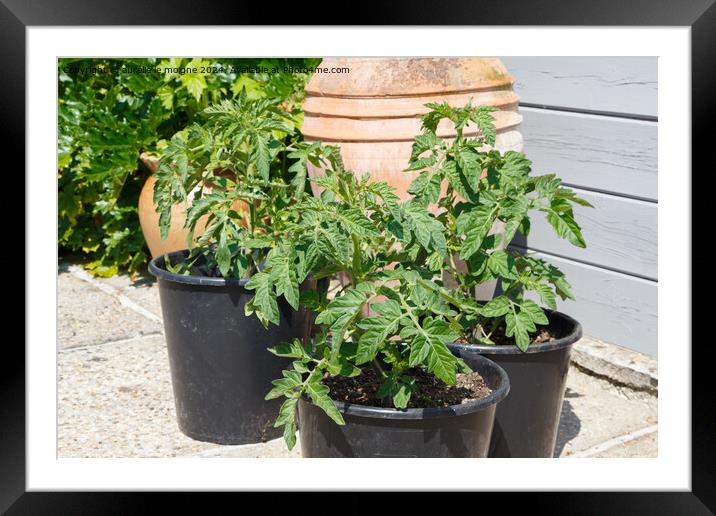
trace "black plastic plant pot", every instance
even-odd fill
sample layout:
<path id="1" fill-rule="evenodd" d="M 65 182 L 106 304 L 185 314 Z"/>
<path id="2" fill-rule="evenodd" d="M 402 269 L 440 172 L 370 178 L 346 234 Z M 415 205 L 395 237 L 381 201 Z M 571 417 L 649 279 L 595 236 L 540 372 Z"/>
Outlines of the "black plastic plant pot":
<path id="1" fill-rule="evenodd" d="M 433 457 L 486 457 L 493 425 L 496 405 L 507 396 L 510 389 L 509 380 L 504 370 L 490 360 L 477 354 L 465 353 L 462 358 L 475 371 L 479 372 L 493 391 L 489 396 L 464 404 L 447 407 L 402 410 L 334 402 L 347 424 L 339 426 L 326 415 L 324 411 L 305 399 L 300 399 L 298 409 L 298 426 L 302 457 L 316 458 Z"/>
<path id="2" fill-rule="evenodd" d="M 281 400 L 264 401 L 264 397 L 271 388 L 271 380 L 281 377 L 281 372 L 291 362 L 266 351 L 270 347 L 294 338 L 305 338 L 311 333 L 313 313 L 304 310 L 294 311 L 281 297 L 279 301 L 280 324 L 264 328 L 255 315 L 245 316 L 244 306 L 253 296 L 253 292 L 244 288 L 248 280 L 227 279 L 197 275 L 181 275 L 166 271 L 164 255 L 150 261 L 149 271 L 158 278 L 159 289 L 178 425 L 182 432 L 193 439 L 221 444 L 244 444 L 261 442 L 280 436 L 280 429 L 272 428 Z M 180 263 L 187 255 L 186 250 L 168 254 L 172 264 Z M 316 288 L 307 282 L 300 288 Z"/>
<path id="3" fill-rule="evenodd" d="M 510 458 L 549 458 L 554 456 L 556 441 L 572 346 L 582 335 L 581 325 L 575 320 L 564 314 L 547 310 L 550 329 L 558 336 L 557 340 L 536 344 L 531 344 L 524 353 L 515 346 L 497 346 L 462 344 L 449 344 L 452 351 L 461 355 L 477 352 L 493 360 L 505 370 L 510 379 L 511 389 L 510 396 L 497 407 L 489 457 Z"/>

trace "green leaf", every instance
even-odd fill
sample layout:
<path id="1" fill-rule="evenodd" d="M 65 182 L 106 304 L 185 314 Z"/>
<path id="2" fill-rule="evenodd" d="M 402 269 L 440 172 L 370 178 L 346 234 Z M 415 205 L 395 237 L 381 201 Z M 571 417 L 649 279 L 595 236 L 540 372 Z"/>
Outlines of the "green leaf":
<path id="1" fill-rule="evenodd" d="M 418 200 L 414 199 L 404 204 L 404 222 L 407 227 L 413 234 L 420 245 L 429 250 L 431 248 L 442 256 L 446 256 L 447 248 L 443 224 L 427 211 L 427 205 L 426 200 Z"/>
<path id="2" fill-rule="evenodd" d="M 432 166 L 436 163 L 436 156 L 428 156 L 430 157 L 416 159 L 410 161 L 408 168 L 405 169 L 405 171 L 411 171 L 420 170 L 428 168 Z"/>
<path id="3" fill-rule="evenodd" d="M 502 316 L 506 314 L 510 311 L 511 307 L 511 302 L 507 297 L 503 296 L 498 296 L 493 299 L 484 305 L 480 310 L 481 314 L 487 317 L 497 317 Z"/>
<path id="4" fill-rule="evenodd" d="M 525 300 L 520 303 L 521 313 L 526 313 L 535 324 L 545 325 L 549 324 L 548 319 L 543 309 L 533 301 L 529 300 Z"/>
<path id="5" fill-rule="evenodd" d="M 345 357 L 337 357 L 337 363 L 327 363 L 326 367 L 329 373 L 334 376 L 353 377 L 357 376 L 361 374 L 361 370 L 355 366 Z M 349 354 L 349 352 L 342 349 L 341 353 Z"/>
<path id="6" fill-rule="evenodd" d="M 515 261 L 513 257 L 503 250 L 494 252 L 489 256 L 488 263 L 488 268 L 497 276 L 509 279 L 516 279 L 518 275 L 515 266 Z"/>
<path id="7" fill-rule="evenodd" d="M 399 409 L 403 409 L 407 407 L 411 396 L 412 391 L 411 386 L 403 382 L 399 382 L 395 391 L 392 397 L 393 403 L 395 407 Z"/>
<path id="8" fill-rule="evenodd" d="M 545 209 L 547 216 L 547 220 L 552 226 L 559 237 L 564 238 L 577 247 L 585 248 L 586 244 L 583 237 L 579 226 L 573 218 L 572 208 L 570 204 L 563 199 L 553 199 L 549 208 Z"/>
<path id="9" fill-rule="evenodd" d="M 422 127 L 426 130 L 423 134 L 430 133 L 435 133 L 438 123 L 445 118 L 451 119 L 454 115 L 454 109 L 446 102 L 441 103 L 426 103 L 425 106 L 431 110 L 421 118 Z"/>
<path id="10" fill-rule="evenodd" d="M 473 109 L 470 115 L 470 120 L 476 123 L 476 124 L 482 133 L 486 143 L 494 146 L 496 137 L 496 128 L 494 124 L 494 118 L 491 113 L 497 109 L 492 106 L 480 106 Z"/>
<path id="11" fill-rule="evenodd" d="M 298 338 L 294 338 L 291 342 L 283 342 L 272 348 L 267 348 L 270 352 L 278 356 L 283 357 L 296 358 L 300 359 L 305 358 L 309 358 L 301 342 Z"/>
<path id="12" fill-rule="evenodd" d="M 180 79 L 181 83 L 185 86 L 187 90 L 196 100 L 198 102 L 201 98 L 203 92 L 207 86 L 206 80 L 204 75 L 198 72 L 192 72 L 181 74 Z M 188 63 L 187 68 L 197 66 L 197 64 L 194 59 Z"/>
<path id="13" fill-rule="evenodd" d="M 277 325 L 279 324 L 280 318 L 277 302 L 272 279 L 270 274 L 263 272 L 255 273 L 246 285 L 246 289 L 256 291 L 254 297 L 247 306 L 249 313 L 254 311 L 263 316 L 269 321 Z"/>
<path id="14" fill-rule="evenodd" d="M 414 335 L 410 347 L 409 365 L 413 367 L 421 363 L 426 364 L 428 371 L 446 383 L 452 385 L 456 384 L 456 375 L 457 359 L 444 344 L 453 342 L 459 337 L 459 333 L 446 322 L 438 319 L 433 319 L 429 317 L 421 328 L 417 327 L 408 332 L 407 336 Z"/>
<path id="15" fill-rule="evenodd" d="M 519 194 L 514 195 L 504 200 L 500 204 L 500 218 L 505 221 L 505 240 L 508 244 L 523 224 L 523 221 L 527 215 L 530 205 L 530 201 L 525 195 Z"/>
<path id="16" fill-rule="evenodd" d="M 563 300 L 570 299 L 574 299 L 574 296 L 571 291 L 571 286 L 562 275 L 552 281 L 555 286 L 557 293 Z"/>
<path id="17" fill-rule="evenodd" d="M 448 181 L 449 185 L 464 199 L 468 199 L 471 192 L 468 190 L 466 185 L 456 163 L 452 158 L 444 162 L 440 170 Z"/>
<path id="18" fill-rule="evenodd" d="M 426 172 L 422 172 L 413 180 L 408 189 L 408 192 L 419 196 L 424 192 L 430 181 L 430 175 Z"/>
<path id="19" fill-rule="evenodd" d="M 302 378 L 300 372 L 293 370 L 284 370 L 282 373 L 282 378 L 274 380 L 270 383 L 275 386 L 266 395 L 264 399 L 269 400 L 284 396 L 292 397 L 298 395 L 296 388 L 302 386 Z"/>
<path id="20" fill-rule="evenodd" d="M 367 183 L 366 188 L 373 193 L 382 199 L 384 205 L 392 216 L 397 220 L 402 220 L 402 211 L 400 205 L 400 199 L 394 192 L 395 188 L 383 182 Z"/>
<path id="21" fill-rule="evenodd" d="M 561 184 L 561 179 L 557 178 L 554 174 L 547 174 L 533 178 L 535 189 L 539 197 L 550 199 Z"/>
<path id="22" fill-rule="evenodd" d="M 291 184 L 294 190 L 294 197 L 299 200 L 303 197 L 306 184 L 307 174 L 307 155 L 306 151 L 295 151 L 287 156 L 292 159 L 297 158 L 299 159 L 289 167 L 287 170 L 295 175 L 291 180 Z"/>
<path id="23" fill-rule="evenodd" d="M 260 85 L 259 82 L 253 79 L 249 76 L 245 74 L 241 74 L 234 83 L 231 84 L 231 90 L 235 97 L 240 94 L 243 89 L 247 99 L 257 99 L 262 98 L 265 94 Z"/>
<path id="24" fill-rule="evenodd" d="M 319 235 L 315 242 L 317 251 L 328 260 L 335 258 L 344 263 L 348 263 L 351 259 L 351 246 L 349 238 L 340 230 L 336 224 L 327 224 L 318 229 Z"/>
<path id="25" fill-rule="evenodd" d="M 544 284 L 540 284 L 535 287 L 535 289 L 540 296 L 540 300 L 548 307 L 553 310 L 557 310 L 556 298 L 555 293 L 549 285 Z"/>
<path id="26" fill-rule="evenodd" d="M 371 220 L 364 216 L 360 209 L 356 208 L 349 208 L 341 206 L 337 212 L 337 219 L 348 232 L 362 237 L 374 237 L 379 235 L 379 232 L 376 230 L 375 225 Z"/>
<path id="27" fill-rule="evenodd" d="M 457 359 L 444 344 L 429 340 L 430 350 L 428 354 L 428 371 L 432 373 L 447 384 L 452 385 L 456 384 L 456 375 Z"/>
<path id="28" fill-rule="evenodd" d="M 415 386 L 414 380 L 406 374 L 397 379 L 393 376 L 388 376 L 378 389 L 376 396 L 381 399 L 387 397 L 391 397 L 394 406 L 398 409 L 403 409 L 407 408 L 412 392 Z"/>
<path id="29" fill-rule="evenodd" d="M 345 337 L 345 333 L 352 324 L 356 318 L 360 316 L 363 308 L 368 299 L 366 292 L 367 284 L 361 284 L 356 287 L 344 291 L 342 295 L 335 297 L 328 305 L 324 311 L 318 314 L 315 321 L 316 324 L 325 324 L 329 326 L 332 334 L 332 344 L 333 354 L 336 355 Z"/>
<path id="30" fill-rule="evenodd" d="M 279 410 L 279 413 L 274 423 L 274 427 L 277 427 L 295 422 L 296 410 L 298 402 L 298 398 L 287 398 L 283 403 Z"/>
<path id="31" fill-rule="evenodd" d="M 231 252 L 229 249 L 226 239 L 226 232 L 222 230 L 220 235 L 219 242 L 217 248 L 216 257 L 217 263 L 219 267 L 220 272 L 223 277 L 227 277 L 229 271 L 231 267 Z"/>
<path id="32" fill-rule="evenodd" d="M 430 203 L 437 203 L 440 197 L 442 185 L 442 178 L 440 174 L 434 174 L 431 178 L 424 192 L 426 197 Z"/>
<path id="33" fill-rule="evenodd" d="M 297 427 L 295 422 L 285 423 L 284 428 L 283 437 L 288 449 L 291 450 L 295 447 L 296 441 L 296 435 Z"/>
<path id="34" fill-rule="evenodd" d="M 282 295 L 294 310 L 298 310 L 300 297 L 299 290 L 299 285 L 296 268 L 293 262 L 295 258 L 295 254 L 292 250 L 288 252 L 277 251 L 270 256 L 269 263 L 271 268 L 270 273 L 271 279 L 275 286 L 277 296 Z"/>
<path id="35" fill-rule="evenodd" d="M 579 197 L 570 189 L 564 188 L 560 188 L 555 192 L 555 197 L 567 200 L 581 206 L 586 207 L 594 208 L 594 206 L 586 200 Z"/>
<path id="36" fill-rule="evenodd" d="M 426 151 L 431 149 L 439 144 L 439 140 L 434 132 L 428 131 L 422 133 L 415 137 L 414 143 L 412 144 L 411 161 L 416 159 Z"/>
<path id="37" fill-rule="evenodd" d="M 442 267 L 444 263 L 444 256 L 437 252 L 435 252 L 430 254 L 426 260 L 426 265 L 430 271 L 439 271 Z"/>
<path id="38" fill-rule="evenodd" d="M 355 358 L 355 363 L 358 365 L 369 362 L 375 357 L 380 345 L 384 343 L 388 337 L 397 332 L 399 322 L 403 314 L 399 303 L 391 299 L 386 299 L 385 303 L 372 305 L 372 310 L 378 315 L 373 317 L 364 317 L 356 326 L 366 331 L 361 336 L 358 342 L 357 352 Z"/>
<path id="39" fill-rule="evenodd" d="M 174 92 L 172 87 L 165 85 L 157 90 L 157 96 L 160 100 L 163 107 L 167 110 L 172 110 L 174 101 Z"/>
<path id="40" fill-rule="evenodd" d="M 478 206 L 469 213 L 467 220 L 465 234 L 465 239 L 462 244 L 460 252 L 460 258 L 464 260 L 468 259 L 479 250 L 485 237 L 486 237 L 494 222 L 495 209 L 487 206 Z"/>
<path id="41" fill-rule="evenodd" d="M 252 138 L 252 159 L 255 163 L 257 170 L 265 185 L 270 181 L 270 157 L 268 144 L 268 140 L 264 135 L 256 133 Z"/>
<path id="42" fill-rule="evenodd" d="M 478 185 L 483 168 L 479 159 L 479 157 L 475 150 L 471 148 L 461 148 L 456 151 L 455 157 L 456 161 L 460 168 L 460 171 L 466 180 L 467 185 L 472 192 L 478 192 Z"/>
<path id="43" fill-rule="evenodd" d="M 505 174 L 514 178 L 527 178 L 531 170 L 531 162 L 523 153 L 514 151 L 508 151 L 503 156 L 503 165 L 500 170 L 500 174 Z"/>
<path id="44" fill-rule="evenodd" d="M 510 337 L 514 336 L 518 348 L 522 351 L 526 350 L 530 343 L 530 339 L 529 332 L 537 330 L 529 314 L 521 312 L 517 312 L 512 311 L 505 316 L 506 328 L 506 336 Z"/>
<path id="45" fill-rule="evenodd" d="M 323 410 L 335 422 L 340 425 L 344 425 L 345 422 L 341 414 L 336 407 L 333 401 L 329 396 L 329 388 L 325 385 L 321 383 L 320 377 L 316 377 L 315 379 L 309 380 L 306 384 L 306 391 L 314 404 Z"/>

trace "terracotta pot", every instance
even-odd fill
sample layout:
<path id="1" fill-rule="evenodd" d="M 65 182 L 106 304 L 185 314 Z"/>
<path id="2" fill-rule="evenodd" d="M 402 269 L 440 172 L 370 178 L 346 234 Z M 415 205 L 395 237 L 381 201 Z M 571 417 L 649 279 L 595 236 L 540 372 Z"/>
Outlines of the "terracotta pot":
<path id="1" fill-rule="evenodd" d="M 402 171 L 407 167 L 413 140 L 420 132 L 420 117 L 430 110 L 423 105 L 430 102 L 446 102 L 457 107 L 472 101 L 472 105 L 491 105 L 500 109 L 494 113 L 497 130 L 496 148 L 502 151 L 522 149 L 523 139 L 517 128 L 523 119 L 518 111 L 519 96 L 512 90 L 513 80 L 499 59 L 487 58 L 325 58 L 321 65 L 327 67 L 349 67 L 349 74 L 314 74 L 306 89 L 305 111 L 302 133 L 307 141 L 322 141 L 339 146 L 346 168 L 360 174 L 369 171 L 373 180 L 386 182 L 396 188 L 396 195 L 408 200 L 407 189 L 418 173 Z M 438 135 L 444 138 L 455 137 L 454 127 L 446 120 L 438 128 Z M 470 124 L 463 133 L 467 136 L 476 134 L 476 127 Z M 314 177 L 322 172 L 311 165 L 308 172 Z"/>
<path id="2" fill-rule="evenodd" d="M 153 258 L 167 253 L 187 249 L 188 230 L 184 228 L 186 217 L 186 211 L 188 207 L 185 203 L 175 205 L 172 209 L 171 226 L 166 240 L 161 239 L 159 223 L 159 215 L 156 211 L 157 207 L 153 200 L 154 185 L 157 181 L 152 174 L 145 183 L 140 193 L 138 205 L 138 214 L 142 231 Z M 159 165 L 159 159 L 144 153 L 139 157 L 154 175 Z M 197 222 L 194 234 L 195 240 L 203 234 L 206 226 L 207 216 L 202 216 Z M 233 204 L 233 209 L 240 213 L 245 213 L 249 210 L 245 202 L 238 201 Z M 206 186 L 201 189 L 206 192 L 212 191 L 210 186 Z M 190 195 L 190 202 L 194 193 L 199 190 L 198 186 Z"/>
<path id="3" fill-rule="evenodd" d="M 491 58 L 325 58 L 321 65 L 327 67 L 349 67 L 349 74 L 314 74 L 306 89 L 305 111 L 302 133 L 307 141 L 322 141 L 339 146 L 346 168 L 360 175 L 368 170 L 373 180 L 386 182 L 396 189 L 395 193 L 403 200 L 411 198 L 407 189 L 419 172 L 405 172 L 415 136 L 420 133 L 420 117 L 430 110 L 423 105 L 430 102 L 446 102 L 455 107 L 464 106 L 469 100 L 474 105 L 491 105 L 499 108 L 494 114 L 497 133 L 495 148 L 504 152 L 509 150 L 522 151 L 523 139 L 517 128 L 523 119 L 518 110 L 519 97 L 513 90 L 513 80 L 499 59 Z M 479 286 L 476 295 L 478 299 L 490 299 L 495 292 L 496 282 Z M 438 127 L 438 135 L 447 139 L 455 136 L 454 126 L 444 120 Z M 470 125 L 463 131 L 466 136 L 474 135 L 477 127 Z M 321 174 L 321 170 L 309 165 L 309 175 L 314 176 Z M 504 225 L 498 222 L 491 232 L 504 232 Z M 313 184 L 314 194 L 321 191 Z"/>

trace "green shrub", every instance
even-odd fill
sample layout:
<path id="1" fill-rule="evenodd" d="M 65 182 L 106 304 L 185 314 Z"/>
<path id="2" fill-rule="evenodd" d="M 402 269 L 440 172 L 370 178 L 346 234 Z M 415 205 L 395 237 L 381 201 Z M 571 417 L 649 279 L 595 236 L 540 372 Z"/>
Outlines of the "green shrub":
<path id="1" fill-rule="evenodd" d="M 148 59 L 59 59 L 58 66 L 58 244 L 60 252 L 82 253 L 88 258 L 86 266 L 95 275 L 112 276 L 122 268 L 135 273 L 147 260 L 148 254 L 139 225 L 137 207 L 139 193 L 149 173 L 139 161 L 139 154 L 144 151 L 160 155 L 169 137 L 191 123 L 197 113 L 214 103 L 237 96 L 243 88 L 249 97 L 277 99 L 300 120 L 300 106 L 309 73 L 282 72 L 285 65 L 301 68 L 317 66 L 321 59 L 250 59 L 152 58 Z"/>

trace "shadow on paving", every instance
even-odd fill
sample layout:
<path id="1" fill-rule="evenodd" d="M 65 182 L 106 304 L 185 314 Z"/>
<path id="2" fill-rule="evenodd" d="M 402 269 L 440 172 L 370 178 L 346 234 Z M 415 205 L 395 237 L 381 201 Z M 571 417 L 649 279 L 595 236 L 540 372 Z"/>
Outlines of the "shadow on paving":
<path id="1" fill-rule="evenodd" d="M 581 421 L 575 412 L 568 398 L 582 397 L 582 395 L 568 388 L 567 388 L 561 412 L 558 434 L 555 448 L 554 457 L 560 457 L 566 445 L 572 440 L 578 436 L 582 427 Z"/>
<path id="2" fill-rule="evenodd" d="M 130 275 L 126 271 L 122 271 L 115 277 L 128 277 L 131 287 L 139 287 L 151 285 L 156 283 L 156 279 L 149 271 L 147 265 L 143 265 L 134 275 Z M 66 273 L 70 273 L 70 266 L 77 265 L 84 269 L 83 265 L 87 262 L 73 255 L 69 258 L 61 256 L 58 263 L 58 274 Z M 90 275 L 92 274 L 88 271 L 87 271 Z"/>

